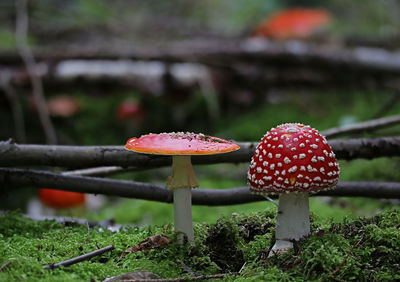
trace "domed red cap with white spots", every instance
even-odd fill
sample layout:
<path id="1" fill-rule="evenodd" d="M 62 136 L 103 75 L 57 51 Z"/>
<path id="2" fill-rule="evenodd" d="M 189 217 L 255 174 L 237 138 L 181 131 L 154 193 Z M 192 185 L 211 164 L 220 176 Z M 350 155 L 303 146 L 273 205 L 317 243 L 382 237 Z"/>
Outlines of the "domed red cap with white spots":
<path id="1" fill-rule="evenodd" d="M 316 130 L 308 126 L 297 123 L 289 123 L 280 125 L 266 133 L 257 147 L 251 161 L 248 173 L 248 180 L 250 187 L 250 191 L 254 193 L 265 194 L 300 192 L 315 192 L 335 187 L 339 179 L 339 165 L 331 148 L 324 137 Z"/>

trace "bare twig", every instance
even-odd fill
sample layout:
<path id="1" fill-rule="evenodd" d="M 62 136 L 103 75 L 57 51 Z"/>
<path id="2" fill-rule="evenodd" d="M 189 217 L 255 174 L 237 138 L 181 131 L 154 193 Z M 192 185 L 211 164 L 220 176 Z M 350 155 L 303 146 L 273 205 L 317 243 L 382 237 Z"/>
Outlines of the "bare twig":
<path id="1" fill-rule="evenodd" d="M 187 266 L 184 262 L 178 259 L 175 261 L 181 265 L 183 270 L 190 274 L 194 276 L 199 276 L 199 274 L 191 269 L 191 268 Z"/>
<path id="2" fill-rule="evenodd" d="M 7 168 L 0 168 L 0 178 L 1 188 L 6 189 L 11 189 L 11 187 L 22 187 L 26 186 L 43 187 L 85 193 L 109 195 L 148 200 L 169 203 L 173 200 L 172 193 L 163 186 L 159 185 L 140 182 L 81 176 L 67 176 L 49 172 L 23 169 Z M 336 189 L 317 193 L 310 195 L 323 196 L 366 197 L 375 198 L 400 199 L 400 183 L 394 182 L 343 181 L 340 181 Z M 192 200 L 194 205 L 201 205 L 216 206 L 240 204 L 258 201 L 265 201 L 263 196 L 250 194 L 248 186 L 228 189 L 194 189 L 192 192 Z"/>
<path id="3" fill-rule="evenodd" d="M 111 166 L 132 167 L 144 169 L 154 168 L 171 165 L 172 162 L 170 157 L 136 153 L 125 150 L 123 146 L 63 146 L 29 145 L 21 145 L 7 141 L 5 142 L 0 142 L 0 166 L 38 165 L 55 166 L 74 168 L 79 168 L 99 166 Z M 400 137 L 385 137 L 379 138 L 338 139 L 329 141 L 338 159 L 350 160 L 360 158 L 364 158 L 368 159 L 380 157 L 389 157 L 400 156 Z M 245 162 L 249 162 L 258 144 L 257 142 L 236 142 L 241 148 L 237 151 L 229 153 L 205 156 L 196 156 L 192 157 L 192 164 L 198 164 L 235 163 Z"/>
<path id="4" fill-rule="evenodd" d="M 192 277 L 169 278 L 147 279 L 125 279 L 122 281 L 126 281 L 147 282 L 170 282 L 189 281 L 197 281 L 215 279 L 221 279 L 228 276 L 233 275 L 239 275 L 239 273 L 235 272 L 230 273 L 217 274 L 209 275 L 203 275 Z"/>
<path id="5" fill-rule="evenodd" d="M 54 128 L 49 116 L 48 110 L 45 99 L 42 82 L 40 77 L 37 73 L 37 65 L 32 52 L 27 42 L 28 26 L 29 19 L 28 18 L 28 0 L 16 0 L 16 42 L 19 53 L 27 69 L 31 81 L 35 103 L 38 110 L 40 120 L 44 131 L 46 135 L 47 143 L 52 144 L 56 144 L 57 140 Z"/>
<path id="6" fill-rule="evenodd" d="M 61 266 L 69 266 L 76 263 L 90 259 L 94 257 L 102 254 L 106 252 L 111 251 L 115 248 L 114 247 L 113 245 L 110 245 L 105 247 L 94 251 L 77 257 L 64 261 L 54 264 L 46 265 L 48 266 L 43 267 L 43 269 L 52 269 L 57 268 Z"/>
<path id="7" fill-rule="evenodd" d="M 400 115 L 396 115 L 394 116 L 388 117 L 370 120 L 346 126 L 336 128 L 332 128 L 321 132 L 321 134 L 326 136 L 328 138 L 336 137 L 341 135 L 359 133 L 370 131 L 386 127 L 400 123 Z"/>
<path id="8" fill-rule="evenodd" d="M 115 173 L 128 171 L 138 169 L 134 167 L 125 168 L 117 166 L 104 166 L 102 167 L 98 167 L 83 169 L 74 170 L 70 171 L 66 171 L 61 174 L 66 175 L 82 175 L 99 176 L 103 176 Z"/>
<path id="9" fill-rule="evenodd" d="M 10 260 L 4 263 L 0 266 L 0 271 L 1 271 L 5 268 L 12 263 L 12 260 Z"/>

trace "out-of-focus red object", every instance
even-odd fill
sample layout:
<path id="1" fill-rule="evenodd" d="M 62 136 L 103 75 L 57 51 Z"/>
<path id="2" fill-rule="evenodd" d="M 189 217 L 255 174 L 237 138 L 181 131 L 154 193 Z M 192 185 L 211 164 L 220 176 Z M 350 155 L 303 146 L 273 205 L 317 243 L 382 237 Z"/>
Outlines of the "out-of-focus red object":
<path id="1" fill-rule="evenodd" d="M 80 108 L 79 104 L 77 100 L 67 95 L 59 95 L 57 96 L 51 97 L 47 100 L 46 104 L 48 111 L 51 116 L 60 117 L 65 117 L 65 118 L 73 116 L 79 112 Z M 31 95 L 28 100 L 29 108 L 33 111 L 37 111 L 38 109 L 33 95 Z"/>
<path id="2" fill-rule="evenodd" d="M 49 114 L 53 116 L 66 117 L 70 117 L 74 115 L 78 112 L 80 108 L 78 102 L 73 98 L 66 95 L 58 95 L 60 96 L 51 97 L 48 101 L 47 103 Z"/>
<path id="3" fill-rule="evenodd" d="M 121 102 L 118 106 L 116 113 L 116 116 L 119 121 L 125 121 L 134 120 L 138 122 L 139 122 L 143 121 L 144 117 L 144 110 L 142 106 L 137 101 L 131 100 L 128 100 Z"/>
<path id="4" fill-rule="evenodd" d="M 326 26 L 331 22 L 332 18 L 331 14 L 325 10 L 321 9 L 314 9 L 297 8 L 293 9 L 290 9 L 279 11 L 263 21 L 261 23 L 256 29 L 254 33 L 255 36 L 261 36 L 270 37 L 278 39 L 297 38 L 304 38 L 308 37 L 320 29 Z"/>
<path id="5" fill-rule="evenodd" d="M 58 209 L 63 209 L 76 207 L 81 206 L 85 204 L 85 194 L 60 190 L 41 188 L 39 191 L 39 196 L 41 203 L 47 206 Z"/>

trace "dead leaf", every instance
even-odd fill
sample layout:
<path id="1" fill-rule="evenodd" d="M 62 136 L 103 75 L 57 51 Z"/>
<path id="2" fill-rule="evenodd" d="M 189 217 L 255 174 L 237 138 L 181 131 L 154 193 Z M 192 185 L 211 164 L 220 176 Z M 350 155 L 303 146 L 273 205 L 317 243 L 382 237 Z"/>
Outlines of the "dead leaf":
<path id="1" fill-rule="evenodd" d="M 125 258 L 127 254 L 131 253 L 132 252 L 137 252 L 142 251 L 149 252 L 152 248 L 156 248 L 168 245 L 171 240 L 169 237 L 163 234 L 158 234 L 147 238 L 136 245 L 128 249 L 121 254 L 120 258 Z"/>

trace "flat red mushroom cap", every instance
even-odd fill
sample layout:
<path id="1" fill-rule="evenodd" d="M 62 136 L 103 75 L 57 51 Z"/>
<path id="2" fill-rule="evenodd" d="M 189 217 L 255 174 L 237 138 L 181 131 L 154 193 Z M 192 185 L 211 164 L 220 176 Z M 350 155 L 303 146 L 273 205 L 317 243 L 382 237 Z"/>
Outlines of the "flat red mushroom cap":
<path id="1" fill-rule="evenodd" d="M 335 187 L 339 179 L 339 165 L 331 148 L 324 137 L 316 130 L 308 126 L 297 123 L 289 123 L 280 125 L 266 133 L 257 147 L 251 161 L 248 173 L 248 182 L 250 186 L 250 191 L 254 193 L 265 194 L 297 192 L 315 192 Z"/>
<path id="2" fill-rule="evenodd" d="M 40 200 L 43 204 L 56 209 L 71 208 L 79 206 L 83 206 L 85 203 L 85 194 L 74 192 L 42 188 L 39 191 L 39 196 Z"/>
<path id="3" fill-rule="evenodd" d="M 279 11 L 261 23 L 254 32 L 256 36 L 266 36 L 280 39 L 293 38 L 304 38 L 310 36 L 318 29 L 327 25 L 331 22 L 332 18 L 328 11 L 321 9 L 315 9 L 296 8 L 292 9 L 288 9 Z"/>
<path id="4" fill-rule="evenodd" d="M 170 133 L 165 133 L 144 135 L 139 138 L 132 138 L 128 140 L 125 146 L 126 149 L 141 153 L 165 155 L 206 155 L 230 152 L 240 149 L 238 145 L 232 142 L 220 138 L 208 136 L 203 134 L 198 134 L 187 132 L 174 132 Z"/>

